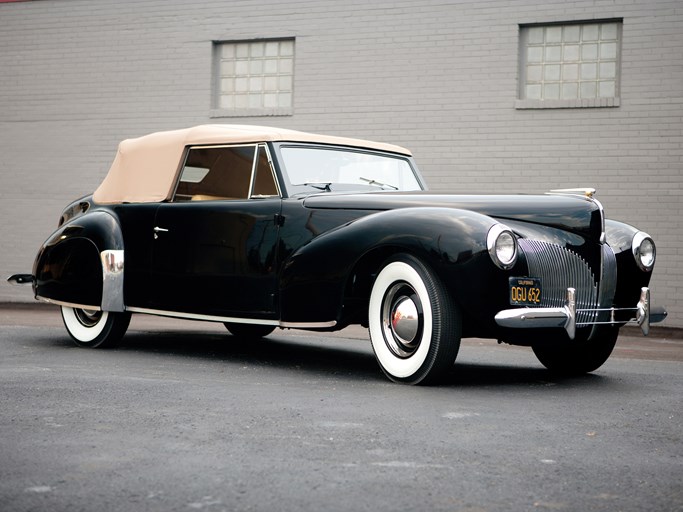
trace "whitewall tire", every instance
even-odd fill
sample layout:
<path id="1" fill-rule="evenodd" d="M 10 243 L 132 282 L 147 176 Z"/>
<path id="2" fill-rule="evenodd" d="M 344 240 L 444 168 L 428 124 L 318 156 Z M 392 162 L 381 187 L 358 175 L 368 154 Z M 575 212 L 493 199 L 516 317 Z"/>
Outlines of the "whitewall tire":
<path id="1" fill-rule="evenodd" d="M 414 256 L 400 255 L 387 262 L 379 273 L 373 285 L 370 297 L 368 314 L 371 343 L 380 367 L 391 380 L 412 384 L 424 384 L 436 382 L 452 367 L 460 345 L 461 329 L 460 313 L 447 291 L 434 273 Z"/>
<path id="2" fill-rule="evenodd" d="M 127 330 L 130 320 L 130 313 L 117 313 L 62 306 L 61 311 L 63 321 L 67 331 L 78 346 L 93 348 L 109 346 L 119 341 Z"/>

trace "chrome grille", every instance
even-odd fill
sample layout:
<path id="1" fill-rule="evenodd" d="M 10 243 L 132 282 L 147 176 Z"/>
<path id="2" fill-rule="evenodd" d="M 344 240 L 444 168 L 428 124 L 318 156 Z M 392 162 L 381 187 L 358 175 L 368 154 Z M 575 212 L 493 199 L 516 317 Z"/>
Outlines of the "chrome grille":
<path id="1" fill-rule="evenodd" d="M 586 261 L 574 252 L 557 245 L 535 240 L 519 239 L 519 246 L 526 256 L 529 272 L 529 277 L 537 277 L 541 279 L 542 287 L 542 301 L 539 307 L 561 307 L 565 305 L 568 287 L 576 288 L 577 324 L 595 323 L 597 317 L 598 299 L 598 287 L 593 274 Z"/>

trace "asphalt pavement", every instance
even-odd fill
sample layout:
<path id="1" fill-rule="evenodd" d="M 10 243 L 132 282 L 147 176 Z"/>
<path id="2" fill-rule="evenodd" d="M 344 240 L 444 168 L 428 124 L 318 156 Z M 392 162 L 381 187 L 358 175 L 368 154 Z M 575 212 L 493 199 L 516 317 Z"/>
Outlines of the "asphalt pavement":
<path id="1" fill-rule="evenodd" d="M 79 349 L 69 340 L 56 308 L 42 305 L 0 305 L 0 511 L 289 511 L 299 510 L 364 511 L 683 511 L 683 445 L 682 440 L 683 342 L 678 331 L 661 329 L 644 339 L 631 330 L 621 337 L 612 358 L 596 373 L 578 378 L 554 378 L 542 368 L 529 349 L 499 345 L 489 340 L 464 340 L 457 363 L 442 387 L 410 387 L 390 383 L 378 369 L 364 329 L 352 328 L 331 334 L 279 330 L 260 342 L 240 343 L 219 324 L 135 316 L 121 346 L 104 350 Z"/>

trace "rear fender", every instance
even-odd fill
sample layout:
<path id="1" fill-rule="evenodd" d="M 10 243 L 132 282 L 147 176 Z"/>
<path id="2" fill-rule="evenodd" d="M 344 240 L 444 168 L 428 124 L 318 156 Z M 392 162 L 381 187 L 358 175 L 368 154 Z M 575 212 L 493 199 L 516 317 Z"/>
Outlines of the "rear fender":
<path id="1" fill-rule="evenodd" d="M 124 311 L 123 290 L 123 269 L 124 249 L 122 233 L 118 221 L 111 213 L 101 210 L 91 212 L 67 222 L 54 232 L 42 246 L 34 263 L 33 273 L 35 277 L 33 286 L 36 298 L 63 305 L 75 306 L 119 312 Z"/>
<path id="2" fill-rule="evenodd" d="M 419 207 L 383 211 L 360 218 L 317 237 L 294 253 L 285 263 L 281 277 L 281 309 L 283 322 L 341 322 L 344 315 L 343 307 L 346 292 L 354 288 L 364 295 L 382 264 L 388 257 L 401 252 L 413 254 L 440 274 L 447 271 L 451 273 L 459 266 L 486 251 L 486 233 L 496 221 L 489 217 L 469 211 L 446 208 Z"/>

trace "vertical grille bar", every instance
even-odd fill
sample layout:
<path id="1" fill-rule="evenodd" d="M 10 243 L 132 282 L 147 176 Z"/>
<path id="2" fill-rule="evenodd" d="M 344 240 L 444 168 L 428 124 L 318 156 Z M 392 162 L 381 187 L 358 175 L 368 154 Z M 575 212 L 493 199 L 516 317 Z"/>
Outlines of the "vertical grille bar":
<path id="1" fill-rule="evenodd" d="M 577 324 L 594 323 L 597 319 L 597 311 L 580 311 L 586 309 L 595 310 L 598 306 L 598 287 L 591 269 L 583 258 L 574 252 L 557 245 L 535 240 L 519 239 L 519 246 L 526 256 L 530 277 L 537 277 L 541 279 L 542 287 L 542 302 L 536 307 L 562 307 L 566 299 L 567 288 L 572 287 L 576 289 Z"/>

